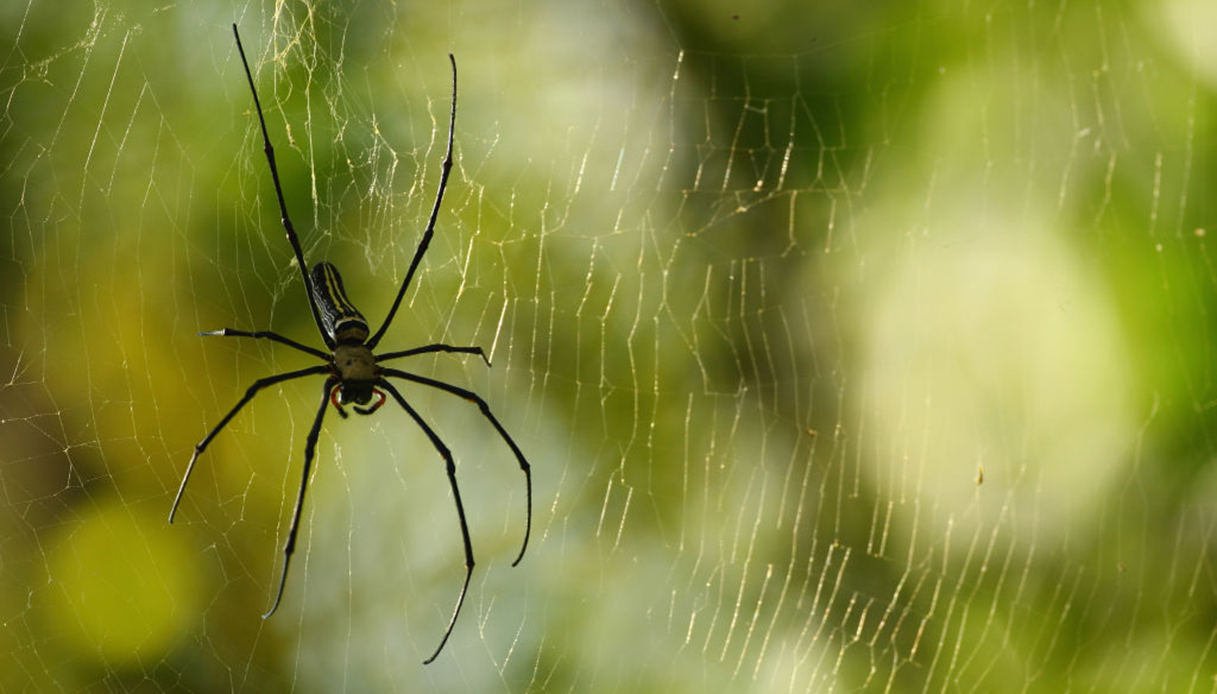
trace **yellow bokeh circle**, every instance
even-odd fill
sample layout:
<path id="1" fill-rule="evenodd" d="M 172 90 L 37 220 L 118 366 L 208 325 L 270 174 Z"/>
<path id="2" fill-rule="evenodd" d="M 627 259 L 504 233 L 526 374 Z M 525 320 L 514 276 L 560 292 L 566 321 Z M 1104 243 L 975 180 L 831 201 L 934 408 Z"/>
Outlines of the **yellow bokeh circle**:
<path id="1" fill-rule="evenodd" d="M 49 541 L 46 564 L 51 597 L 45 619 L 52 635 L 83 660 L 98 658 L 108 669 L 157 659 L 170 648 L 196 612 L 200 583 L 186 536 L 179 532 L 170 537 L 165 519 L 134 511 L 116 500 L 99 503 Z"/>

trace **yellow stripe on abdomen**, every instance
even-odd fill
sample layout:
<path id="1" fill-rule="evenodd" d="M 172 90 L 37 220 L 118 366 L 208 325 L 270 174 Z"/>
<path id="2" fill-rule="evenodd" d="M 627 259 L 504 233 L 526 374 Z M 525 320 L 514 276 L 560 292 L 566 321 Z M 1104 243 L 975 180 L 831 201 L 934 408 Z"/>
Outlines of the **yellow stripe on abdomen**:
<path id="1" fill-rule="evenodd" d="M 336 342 L 355 341 L 361 342 L 366 339 L 368 332 L 366 320 L 354 305 L 346 294 L 341 277 L 334 265 L 327 262 L 319 262 L 313 269 L 311 276 L 312 289 L 321 315 L 323 326 Z"/>

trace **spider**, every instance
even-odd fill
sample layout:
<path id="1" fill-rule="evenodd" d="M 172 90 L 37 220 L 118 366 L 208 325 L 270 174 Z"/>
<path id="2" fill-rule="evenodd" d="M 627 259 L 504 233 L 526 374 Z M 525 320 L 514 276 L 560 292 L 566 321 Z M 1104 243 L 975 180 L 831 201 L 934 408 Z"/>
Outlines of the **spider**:
<path id="1" fill-rule="evenodd" d="M 259 391 L 269 386 L 313 375 L 325 376 L 320 404 L 306 439 L 302 477 L 284 550 L 283 568 L 274 601 L 262 619 L 270 618 L 281 602 L 296 539 L 311 466 L 324 415 L 331 404 L 342 418 L 348 418 L 344 405 L 349 405 L 360 415 L 372 415 L 391 396 L 420 428 L 444 461 L 462 533 L 466 575 L 448 626 L 436 650 L 423 664 L 431 663 L 439 655 L 452 632 L 467 592 L 475 563 L 468 527 L 455 473 L 455 462 L 446 444 L 387 379 L 394 378 L 437 389 L 474 402 L 514 454 L 525 477 L 527 506 L 526 525 L 522 546 L 511 566 L 517 566 L 525 554 L 531 530 L 532 488 L 530 466 L 522 452 L 479 394 L 432 378 L 379 365 L 383 362 L 426 353 L 477 354 L 490 366 L 482 348 L 435 343 L 402 351 L 377 354 L 373 352 L 391 324 L 432 237 L 451 169 L 457 94 L 456 60 L 449 54 L 452 71 L 452 98 L 445 158 L 430 218 L 400 288 L 382 326 L 369 338 L 369 324 L 346 295 L 340 274 L 332 263 L 320 262 L 307 272 L 300 243 L 289 217 L 266 124 L 236 24 L 233 30 L 261 127 L 261 133 L 284 228 L 299 268 L 314 320 L 328 353 L 270 331 L 249 332 L 227 328 L 199 334 L 203 336 L 242 337 L 271 340 L 321 359 L 325 364 L 261 378 L 253 383 L 238 402 L 195 447 L 168 517 L 171 524 L 197 460 L 214 438 Z"/>

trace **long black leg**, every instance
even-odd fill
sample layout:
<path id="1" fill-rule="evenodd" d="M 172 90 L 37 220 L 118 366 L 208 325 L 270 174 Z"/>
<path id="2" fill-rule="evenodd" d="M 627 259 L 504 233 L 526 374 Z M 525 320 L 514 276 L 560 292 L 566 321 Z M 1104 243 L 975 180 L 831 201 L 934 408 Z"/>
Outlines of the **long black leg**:
<path id="1" fill-rule="evenodd" d="M 383 368 L 381 372 L 382 376 L 398 378 L 425 385 L 454 394 L 478 405 L 482 413 L 491 423 L 514 453 L 526 478 L 527 509 L 526 520 L 526 531 L 519 555 L 512 563 L 512 567 L 518 565 L 525 553 L 530 535 L 532 508 L 532 489 L 530 465 L 517 445 L 490 410 L 485 400 L 473 392 L 444 382 L 395 369 Z"/>
<path id="2" fill-rule="evenodd" d="M 314 457 L 315 449 L 325 412 L 328 405 L 330 391 L 337 381 L 333 377 L 325 381 L 321 402 L 314 422 L 306 438 L 305 456 L 300 487 L 288 536 L 284 549 L 284 563 L 280 581 L 274 602 L 268 611 L 263 615 L 263 619 L 269 618 L 276 610 L 280 603 L 284 590 L 291 558 L 294 551 L 300 519 L 311 467 Z"/>
<path id="3" fill-rule="evenodd" d="M 452 71 L 452 99 L 446 155 L 443 161 L 440 181 L 433 207 L 427 226 L 398 293 L 382 325 L 366 344 L 369 349 L 374 349 L 390 325 L 409 286 L 416 270 L 431 241 L 453 163 L 452 158 L 457 95 L 457 71 L 454 56 L 449 54 Z"/>
<path id="4" fill-rule="evenodd" d="M 475 346 L 468 347 L 443 344 L 438 343 L 403 351 L 380 354 L 375 356 L 375 361 L 379 362 L 421 354 L 438 352 L 475 354 L 481 357 L 488 367 L 490 363 L 482 348 Z"/>
<path id="5" fill-rule="evenodd" d="M 465 598 L 475 564 L 467 522 L 456 477 L 455 463 L 450 451 L 433 430 L 407 402 L 393 386 L 383 379 L 379 379 L 378 385 L 389 393 L 420 427 L 444 460 L 459 519 L 464 547 L 466 570 L 466 576 L 460 592 L 449 624 L 436 650 L 423 664 L 428 664 L 434 661 L 446 643 L 454 627 Z"/>
<path id="6" fill-rule="evenodd" d="M 238 402 L 206 436 L 196 446 L 170 511 L 168 521 L 171 525 L 198 457 L 202 454 L 213 439 L 227 424 L 261 389 L 274 384 L 310 375 L 324 374 L 329 373 L 330 369 L 329 365 L 324 365 L 275 375 L 258 380 L 248 388 L 245 394 Z"/>
<path id="7" fill-rule="evenodd" d="M 281 220 L 292 248 L 303 280 L 306 293 L 317 328 L 325 344 L 332 349 L 335 345 L 323 326 L 318 308 L 313 293 L 299 240 L 289 217 L 277 170 L 273 147 L 269 138 L 263 114 L 250 69 L 247 62 L 235 22 L 232 27 L 244 68 L 254 101 L 264 142 L 264 151 L 268 161 L 281 214 Z"/>
<path id="8" fill-rule="evenodd" d="M 271 340 L 328 361 L 331 355 L 270 331 L 260 331 L 250 332 L 227 328 L 219 330 L 200 332 L 199 336 L 247 337 Z"/>

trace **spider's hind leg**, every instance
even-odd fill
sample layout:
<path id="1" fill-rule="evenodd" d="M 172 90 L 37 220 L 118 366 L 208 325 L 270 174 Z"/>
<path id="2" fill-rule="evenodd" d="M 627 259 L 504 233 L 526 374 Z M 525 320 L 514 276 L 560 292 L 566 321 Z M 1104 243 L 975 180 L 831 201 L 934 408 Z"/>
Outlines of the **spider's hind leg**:
<path id="1" fill-rule="evenodd" d="M 396 369 L 384 368 L 381 373 L 387 377 L 398 378 L 434 388 L 453 394 L 477 405 L 482 414 L 491 424 L 512 451 L 525 477 L 526 489 L 526 528 L 520 551 L 511 566 L 517 566 L 522 559 L 527 548 L 531 532 L 532 506 L 532 491 L 531 466 L 519 447 L 492 412 L 488 404 L 482 397 L 471 391 L 434 379 Z"/>

